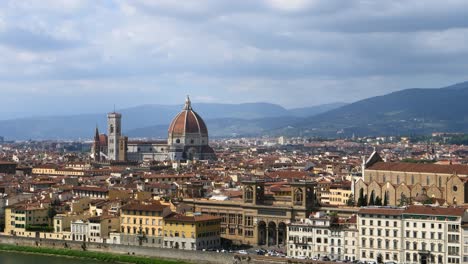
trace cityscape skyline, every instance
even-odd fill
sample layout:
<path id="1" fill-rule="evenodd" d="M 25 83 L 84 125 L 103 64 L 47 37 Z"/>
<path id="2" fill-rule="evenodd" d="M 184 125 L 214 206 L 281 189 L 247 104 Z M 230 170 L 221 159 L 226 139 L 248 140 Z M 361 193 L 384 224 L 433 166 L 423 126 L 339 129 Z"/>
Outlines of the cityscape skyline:
<path id="1" fill-rule="evenodd" d="M 334 102 L 349 102 L 408 88 L 434 88 L 468 80 L 466 60 L 468 51 L 465 47 L 468 23 L 463 12 L 468 7 L 466 2 L 412 1 L 381 1 L 377 2 L 353 1 L 311 1 L 302 0 L 286 1 L 276 0 L 231 2 L 225 1 L 204 1 L 180 4 L 169 1 L 105 1 L 97 3 L 93 1 L 3 1 L 0 5 L 0 52 L 4 63 L 0 71 L 0 88 L 3 100 L 0 107 L 1 119 L 29 116 L 28 113 L 43 115 L 55 114 L 59 108 L 63 114 L 100 112 L 112 109 L 114 104 L 121 108 L 145 104 L 177 104 L 183 94 L 192 94 L 194 102 L 240 103 L 247 102 L 270 102 L 289 108 L 310 106 Z M 23 104 L 17 105 L 18 98 L 22 98 Z"/>

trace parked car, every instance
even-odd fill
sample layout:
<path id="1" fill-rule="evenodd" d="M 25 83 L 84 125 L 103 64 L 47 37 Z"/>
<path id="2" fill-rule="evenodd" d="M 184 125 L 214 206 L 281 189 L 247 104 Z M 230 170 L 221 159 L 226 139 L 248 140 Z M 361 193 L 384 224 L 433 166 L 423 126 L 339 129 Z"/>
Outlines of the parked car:
<path id="1" fill-rule="evenodd" d="M 239 250 L 238 253 L 241 254 L 246 255 L 249 253 L 245 250 Z"/>

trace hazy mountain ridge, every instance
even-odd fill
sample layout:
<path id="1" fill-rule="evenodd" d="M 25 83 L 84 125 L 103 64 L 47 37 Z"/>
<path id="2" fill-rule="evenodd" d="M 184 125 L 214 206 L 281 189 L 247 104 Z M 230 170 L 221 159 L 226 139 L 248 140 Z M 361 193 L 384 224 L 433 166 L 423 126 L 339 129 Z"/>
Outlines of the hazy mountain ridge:
<path id="1" fill-rule="evenodd" d="M 276 104 L 263 103 L 226 104 L 194 103 L 193 107 L 205 120 L 210 130 L 210 134 L 216 136 L 229 136 L 237 133 L 253 135 L 261 134 L 267 129 L 275 129 L 285 124 L 287 120 L 295 121 L 296 110 L 288 110 Z M 50 116 L 23 118 L 0 121 L 0 135 L 8 139 L 65 139 L 92 138 L 96 124 L 102 133 L 106 133 L 106 113 L 87 114 L 68 116 Z M 167 128 L 174 117 L 182 109 L 182 105 L 142 105 L 134 107 L 118 110 L 123 116 L 123 130 L 131 136 L 148 137 L 167 137 Z M 309 108 L 303 108 L 298 116 L 303 115 L 309 110 L 311 116 L 331 107 L 314 106 Z"/>
<path id="2" fill-rule="evenodd" d="M 194 108 L 205 120 L 212 137 L 277 135 L 302 136 L 322 136 L 337 137 L 354 135 L 359 136 L 396 135 L 427 134 L 434 132 L 468 132 L 468 81 L 443 88 L 420 88 L 408 89 L 369 98 L 350 104 L 337 103 L 304 108 L 286 109 L 278 105 L 266 103 L 228 104 L 194 104 Z M 106 121 L 106 114 L 88 114 L 63 117 L 39 117 L 0 121 L 0 134 L 8 139 L 64 139 L 91 138 L 96 124 L 105 133 Z M 121 110 L 123 116 L 124 133 L 131 137 L 166 138 L 169 124 L 173 118 L 181 109 L 181 105 L 145 105 Z"/>

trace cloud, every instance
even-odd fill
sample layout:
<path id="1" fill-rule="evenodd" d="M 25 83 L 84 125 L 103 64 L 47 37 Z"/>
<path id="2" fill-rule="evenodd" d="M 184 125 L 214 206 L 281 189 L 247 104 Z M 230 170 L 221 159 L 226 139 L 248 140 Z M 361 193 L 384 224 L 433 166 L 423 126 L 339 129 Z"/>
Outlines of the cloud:
<path id="1" fill-rule="evenodd" d="M 29 0 L 21 1 L 9 0 L 0 2 L 0 89 L 10 99 L 33 94 L 45 102 L 44 111 L 52 111 L 52 96 L 69 101 L 75 111 L 82 102 L 73 99 L 93 95 L 85 101 L 90 104 L 104 104 L 106 109 L 115 102 L 123 106 L 144 103 L 180 103 L 186 94 L 192 95 L 193 100 L 225 102 L 268 101 L 286 106 L 301 106 L 338 101 L 352 101 L 408 87 L 436 87 L 465 80 L 467 76 L 468 42 L 468 21 L 465 17 L 468 5 L 467 1 L 407 0 L 388 1 L 292 0 L 233 1 L 223 0 L 179 1 L 161 0 L 110 0 L 104 1 L 72 0 Z M 10 112 L 20 106 L 10 105 L 0 106 L 0 111 Z"/>

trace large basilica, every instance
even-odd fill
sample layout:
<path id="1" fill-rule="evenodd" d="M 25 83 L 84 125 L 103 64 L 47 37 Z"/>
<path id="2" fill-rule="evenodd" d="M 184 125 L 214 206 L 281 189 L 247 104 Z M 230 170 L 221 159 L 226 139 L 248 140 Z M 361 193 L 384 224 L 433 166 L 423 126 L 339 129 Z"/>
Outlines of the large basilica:
<path id="1" fill-rule="evenodd" d="M 110 161 L 163 161 L 170 160 L 174 161 L 195 160 L 211 160 L 216 158 L 214 151 L 209 145 L 209 139 L 207 126 L 203 120 L 193 109 L 188 96 L 181 112 L 175 116 L 168 129 L 168 137 L 167 141 L 152 141 L 130 140 L 121 134 L 121 114 L 113 112 L 108 114 L 108 135 L 100 135 L 97 129 L 94 141 L 92 153 L 92 157 L 97 161 L 109 160 Z"/>

